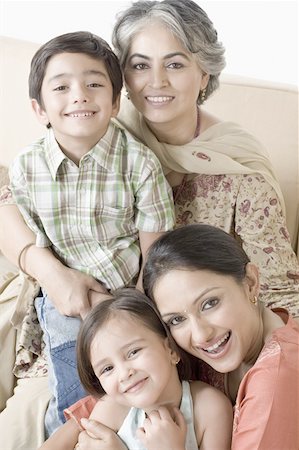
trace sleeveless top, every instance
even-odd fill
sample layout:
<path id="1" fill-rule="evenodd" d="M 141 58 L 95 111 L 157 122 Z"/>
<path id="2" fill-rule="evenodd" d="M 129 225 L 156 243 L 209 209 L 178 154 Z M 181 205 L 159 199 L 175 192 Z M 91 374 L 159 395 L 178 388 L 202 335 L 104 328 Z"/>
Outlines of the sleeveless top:
<path id="1" fill-rule="evenodd" d="M 128 448 L 130 450 L 146 450 L 144 446 L 135 438 L 135 434 L 138 428 L 142 427 L 145 417 L 145 413 L 142 409 L 136 408 L 131 408 L 122 425 L 117 434 L 121 438 Z M 182 398 L 180 406 L 180 410 L 184 416 L 187 426 L 187 430 L 185 446 L 185 450 L 198 450 L 198 446 L 194 428 L 193 409 L 193 404 L 190 389 L 190 384 L 186 381 L 182 381 Z"/>

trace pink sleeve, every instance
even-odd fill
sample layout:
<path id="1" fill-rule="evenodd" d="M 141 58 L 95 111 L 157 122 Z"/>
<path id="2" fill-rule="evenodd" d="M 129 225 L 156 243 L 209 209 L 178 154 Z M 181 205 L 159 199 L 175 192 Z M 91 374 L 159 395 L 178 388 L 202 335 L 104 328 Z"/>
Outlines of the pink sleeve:
<path id="1" fill-rule="evenodd" d="M 298 420 L 299 414 L 299 387 L 298 342 L 283 342 L 281 347 L 277 342 L 273 342 L 268 354 L 258 362 L 246 375 L 242 381 L 239 390 L 235 410 L 232 450 L 246 450 L 292 449 L 299 448 Z"/>
<path id="2" fill-rule="evenodd" d="M 81 399 L 74 404 L 64 410 L 64 414 L 66 419 L 68 420 L 72 418 L 77 424 L 81 431 L 82 429 L 81 425 L 79 421 L 83 418 L 89 418 L 90 415 L 97 401 L 94 397 L 90 396 L 88 396 Z"/>

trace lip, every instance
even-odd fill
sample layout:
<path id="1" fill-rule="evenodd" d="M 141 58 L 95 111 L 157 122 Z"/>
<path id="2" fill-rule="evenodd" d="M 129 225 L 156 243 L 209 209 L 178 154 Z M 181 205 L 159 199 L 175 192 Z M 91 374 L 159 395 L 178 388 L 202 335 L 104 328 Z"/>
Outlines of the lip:
<path id="1" fill-rule="evenodd" d="M 175 97 L 173 96 L 167 95 L 163 94 L 165 95 L 149 95 L 145 96 L 146 101 L 151 105 L 155 107 L 159 107 L 163 106 L 168 105 L 173 101 Z"/>
<path id="2" fill-rule="evenodd" d="M 147 382 L 148 378 L 149 377 L 147 377 L 133 383 L 126 388 L 123 392 L 124 394 L 128 394 L 135 393 L 142 389 L 146 382 Z"/>
<path id="3" fill-rule="evenodd" d="M 72 111 L 65 114 L 65 116 L 72 118 L 86 119 L 93 117 L 96 113 L 96 111 L 84 110 L 74 110 L 76 111 Z"/>
<path id="4" fill-rule="evenodd" d="M 223 358 L 228 352 L 231 346 L 231 344 L 232 338 L 231 340 L 232 335 L 231 331 L 230 331 L 226 333 L 221 337 L 216 339 L 208 345 L 206 347 L 200 346 L 195 346 L 196 350 L 198 351 L 205 356 L 205 360 L 207 358 L 214 359 L 212 360 Z M 214 347 L 219 343 L 217 347 L 213 349 L 212 347 Z"/>

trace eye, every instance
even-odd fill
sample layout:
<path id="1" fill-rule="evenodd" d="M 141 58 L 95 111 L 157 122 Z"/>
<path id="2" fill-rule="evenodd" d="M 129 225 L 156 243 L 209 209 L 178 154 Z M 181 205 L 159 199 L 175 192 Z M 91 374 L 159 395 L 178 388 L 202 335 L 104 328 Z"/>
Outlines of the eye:
<path id="1" fill-rule="evenodd" d="M 175 326 L 180 324 L 184 322 L 187 319 L 183 316 L 173 316 L 175 317 L 171 317 L 167 322 L 168 323 L 166 323 L 168 327 Z"/>
<path id="2" fill-rule="evenodd" d="M 100 372 L 100 376 L 108 373 L 112 371 L 113 367 L 112 365 L 107 365 L 109 366 L 105 366 Z"/>
<path id="3" fill-rule="evenodd" d="M 216 297 L 212 297 L 214 298 L 207 299 L 207 300 L 203 302 L 202 307 L 202 309 L 203 311 L 208 310 L 218 305 L 220 300 Z"/>
<path id="4" fill-rule="evenodd" d="M 148 68 L 148 66 L 144 63 L 138 63 L 133 65 L 133 69 L 138 70 L 144 70 Z"/>
<path id="5" fill-rule="evenodd" d="M 134 349 L 128 352 L 128 358 L 132 357 L 134 356 L 142 350 L 141 348 L 138 348 Z"/>
<path id="6" fill-rule="evenodd" d="M 52 90 L 56 91 L 63 91 L 67 89 L 67 86 L 61 85 L 62 86 L 58 86 Z"/>
<path id="7" fill-rule="evenodd" d="M 182 63 L 174 62 L 170 63 L 167 66 L 167 68 L 172 69 L 179 69 L 183 67 L 184 67 Z"/>
<path id="8" fill-rule="evenodd" d="M 88 83 L 88 87 L 94 88 L 103 87 L 103 85 L 99 83 L 90 83 L 89 85 Z"/>

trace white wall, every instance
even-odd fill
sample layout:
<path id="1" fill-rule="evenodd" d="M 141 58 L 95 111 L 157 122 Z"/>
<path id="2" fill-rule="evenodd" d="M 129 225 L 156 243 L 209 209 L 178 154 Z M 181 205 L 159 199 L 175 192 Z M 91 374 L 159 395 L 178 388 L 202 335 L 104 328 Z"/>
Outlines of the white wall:
<path id="1" fill-rule="evenodd" d="M 279 82 L 298 85 L 298 5 L 296 0 L 289 1 L 285 0 L 209 0 L 203 1 L 197 0 L 198 4 L 203 7 L 213 21 L 219 36 L 226 48 L 227 67 L 224 72 Z M 71 0 L 58 1 L 54 0 L 17 1 L 10 0 L 0 0 L 0 34 L 7 36 L 43 43 L 56 35 L 71 31 L 82 30 L 88 30 L 100 35 L 109 42 L 116 12 L 129 6 L 131 1 L 115 0 L 75 1 Z"/>

